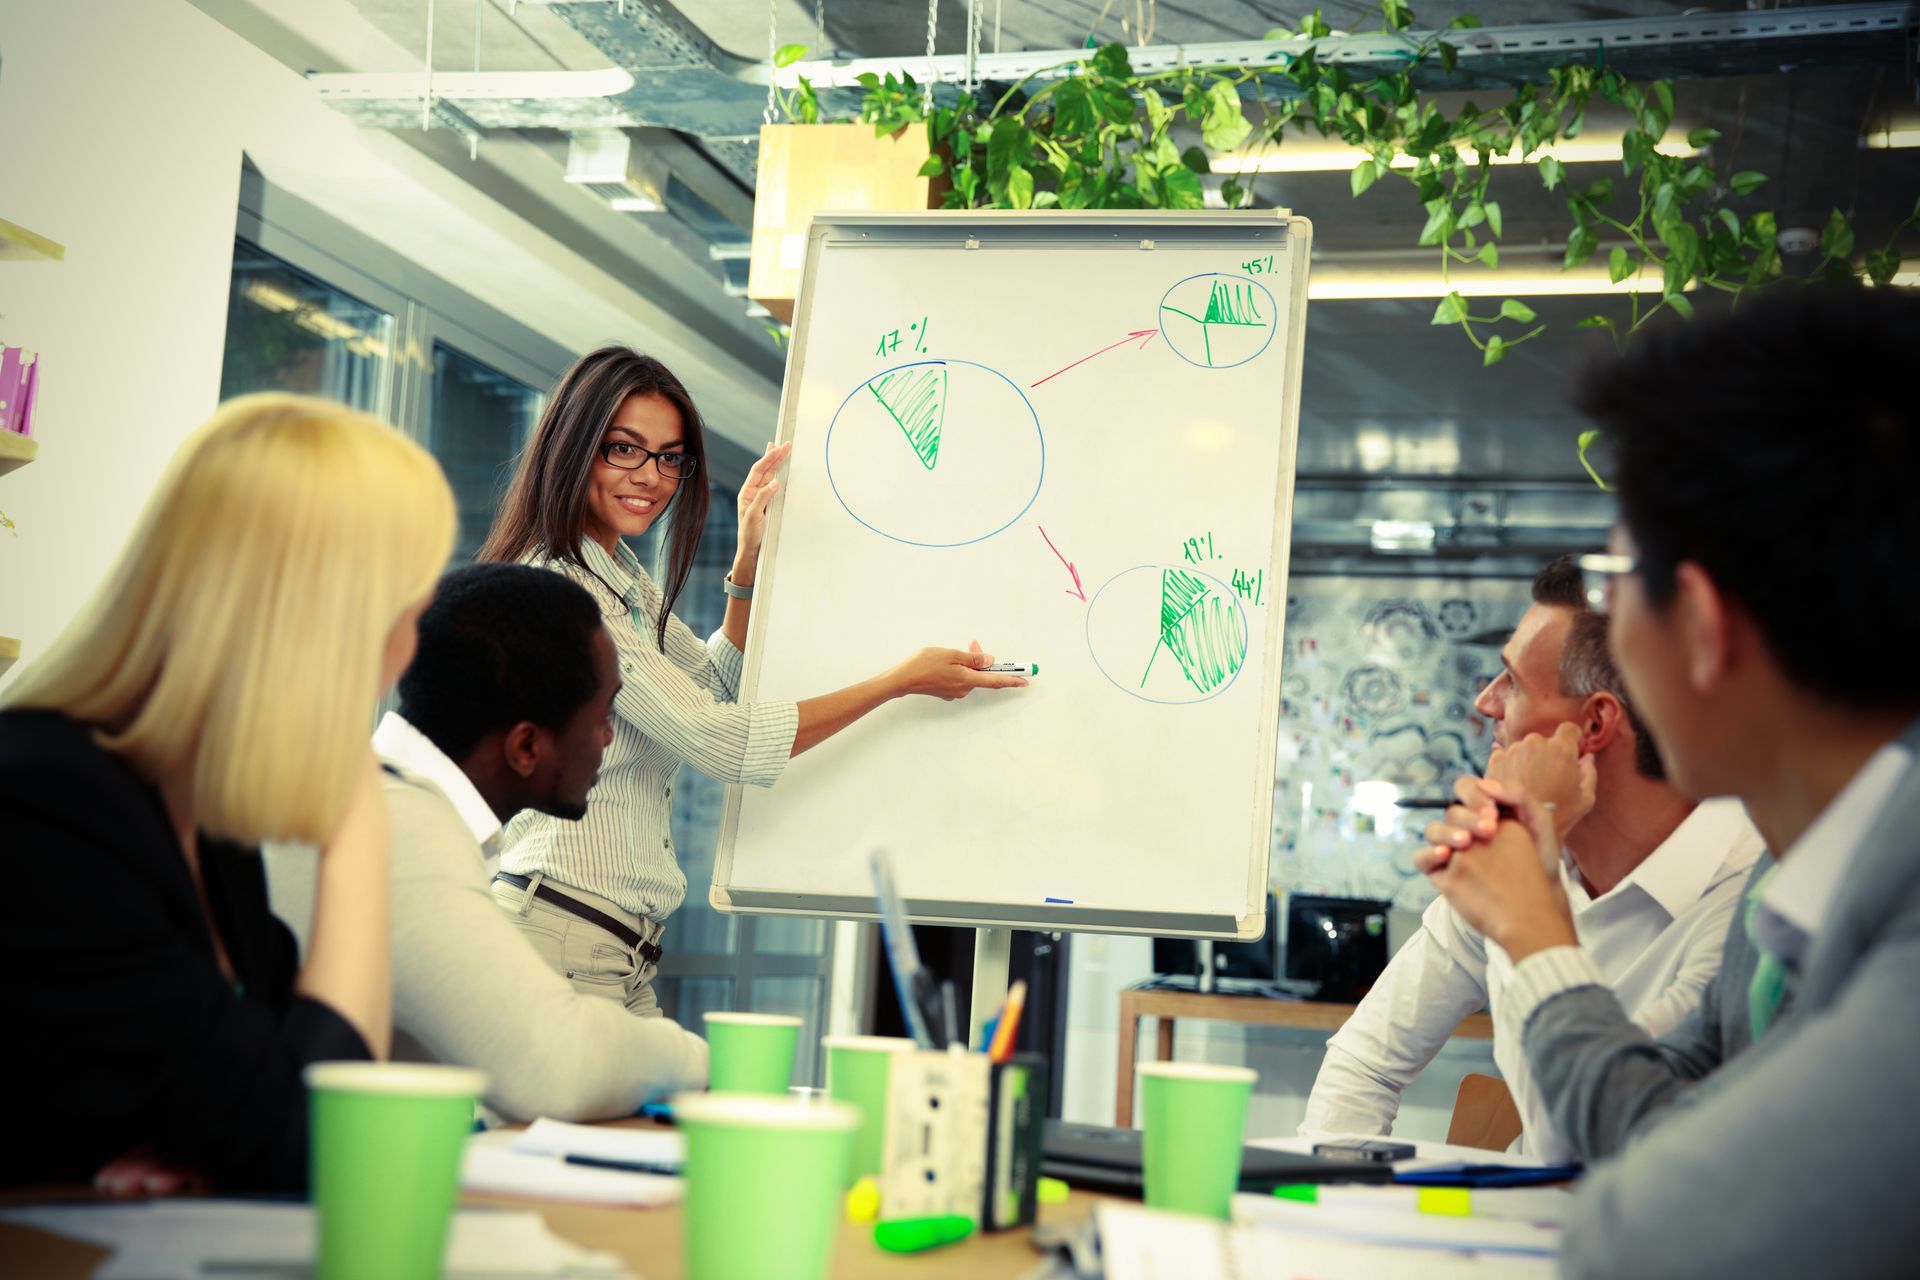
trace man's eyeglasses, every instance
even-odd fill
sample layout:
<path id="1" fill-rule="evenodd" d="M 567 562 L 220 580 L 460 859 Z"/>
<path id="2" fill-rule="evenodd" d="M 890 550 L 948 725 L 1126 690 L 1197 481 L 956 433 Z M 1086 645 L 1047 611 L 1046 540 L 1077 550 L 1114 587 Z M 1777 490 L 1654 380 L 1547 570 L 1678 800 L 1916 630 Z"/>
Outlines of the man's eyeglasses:
<path id="1" fill-rule="evenodd" d="M 698 470 L 698 459 L 684 452 L 655 452 L 637 444 L 626 441 L 614 440 L 601 443 L 597 450 L 607 464 L 618 469 L 632 471 L 642 469 L 650 458 L 654 461 L 660 475 L 677 480 L 688 478 Z"/>
<path id="2" fill-rule="evenodd" d="M 1582 574 L 1584 595 L 1588 605 L 1595 613 L 1606 614 L 1610 609 L 1613 577 L 1636 572 L 1638 567 L 1636 557 L 1607 553 L 1592 553 L 1578 556 L 1575 562 Z"/>

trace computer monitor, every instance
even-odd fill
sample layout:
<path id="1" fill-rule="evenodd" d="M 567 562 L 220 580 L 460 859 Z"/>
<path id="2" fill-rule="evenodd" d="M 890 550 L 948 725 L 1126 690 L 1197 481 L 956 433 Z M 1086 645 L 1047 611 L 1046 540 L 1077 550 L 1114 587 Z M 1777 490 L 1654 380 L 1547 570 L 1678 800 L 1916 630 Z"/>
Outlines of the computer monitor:
<path id="1" fill-rule="evenodd" d="M 1288 894 L 1285 948 L 1285 976 L 1290 984 L 1312 985 L 1315 999 L 1341 1003 L 1356 1003 L 1373 985 L 1388 962 L 1387 915 L 1389 904 L 1383 900 Z"/>
<path id="2" fill-rule="evenodd" d="M 1279 951 L 1275 895 L 1269 894 L 1266 913 L 1267 927 L 1261 938 L 1250 941 L 1213 940 L 1205 941 L 1187 938 L 1155 938 L 1153 946 L 1154 971 L 1163 977 L 1190 979 L 1211 990 L 1212 981 L 1202 982 L 1201 956 L 1210 951 L 1212 959 L 1212 979 L 1227 979 L 1234 983 L 1272 983 L 1279 975 Z"/>

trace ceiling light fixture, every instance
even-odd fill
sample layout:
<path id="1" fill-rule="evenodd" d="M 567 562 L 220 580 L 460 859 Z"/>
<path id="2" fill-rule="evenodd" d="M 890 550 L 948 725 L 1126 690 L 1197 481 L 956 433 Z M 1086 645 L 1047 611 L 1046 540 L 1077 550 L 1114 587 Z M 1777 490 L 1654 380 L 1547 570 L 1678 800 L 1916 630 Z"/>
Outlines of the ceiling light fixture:
<path id="1" fill-rule="evenodd" d="M 1858 138 L 1858 146 L 1863 149 L 1899 149 L 1920 148 L 1920 128 L 1912 125 L 1898 128 L 1884 128 L 1864 133 Z"/>
<path id="2" fill-rule="evenodd" d="M 1469 298 L 1628 294 L 1634 292 L 1657 296 L 1662 290 L 1658 276 L 1630 277 L 1618 282 L 1610 281 L 1604 269 L 1578 269 L 1565 272 L 1476 272 L 1445 280 L 1436 274 L 1410 272 L 1321 272 L 1309 276 L 1308 299 L 1320 301 L 1374 299 L 1440 299 L 1453 292 Z M 1920 270 L 1897 274 L 1889 284 L 1899 287 L 1920 287 Z"/>
<path id="3" fill-rule="evenodd" d="M 1371 154 L 1359 148 L 1304 140 L 1290 140 L 1281 144 L 1210 156 L 1211 171 L 1224 174 L 1321 172 L 1350 171 Z M 1514 152 L 1489 156 L 1491 165 L 1535 164 L 1551 155 L 1565 164 L 1622 161 L 1621 138 L 1583 138 L 1561 142 L 1525 155 Z M 1661 155 L 1680 158 L 1697 156 L 1701 151 L 1683 142 L 1669 139 L 1655 145 Z M 1391 165 L 1397 169 L 1411 169 L 1417 164 L 1414 157 L 1396 153 Z"/>

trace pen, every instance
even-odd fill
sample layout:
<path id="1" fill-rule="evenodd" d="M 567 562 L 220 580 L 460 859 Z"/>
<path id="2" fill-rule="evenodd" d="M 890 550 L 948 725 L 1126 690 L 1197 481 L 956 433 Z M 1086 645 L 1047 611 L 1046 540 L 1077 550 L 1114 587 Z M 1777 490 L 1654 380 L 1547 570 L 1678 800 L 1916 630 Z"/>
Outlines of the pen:
<path id="1" fill-rule="evenodd" d="M 1000 662 L 978 669 L 985 673 L 1015 674 L 1025 676 L 1036 676 L 1038 671 L 1038 663 L 1017 663 Z"/>
<path id="2" fill-rule="evenodd" d="M 1435 798 L 1415 797 L 1399 799 L 1393 802 L 1396 807 L 1410 809 L 1444 810 L 1460 802 L 1456 800 L 1443 798 Z"/>
<path id="3" fill-rule="evenodd" d="M 623 1160 L 577 1154 L 566 1154 L 563 1163 L 575 1165 L 628 1172 L 670 1176 L 680 1176 L 682 1170 L 680 1164 Z"/>

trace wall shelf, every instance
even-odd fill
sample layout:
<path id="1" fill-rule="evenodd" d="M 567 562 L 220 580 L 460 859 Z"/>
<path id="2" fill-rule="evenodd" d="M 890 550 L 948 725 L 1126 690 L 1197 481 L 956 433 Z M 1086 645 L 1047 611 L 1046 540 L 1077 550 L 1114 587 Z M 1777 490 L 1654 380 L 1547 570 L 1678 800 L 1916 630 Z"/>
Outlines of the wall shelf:
<path id="1" fill-rule="evenodd" d="M 38 440 L 9 431 L 0 431 L 0 476 L 32 461 L 37 457 Z"/>
<path id="2" fill-rule="evenodd" d="M 21 645 L 18 639 L 0 636 L 0 674 L 4 674 L 20 657 Z"/>
<path id="3" fill-rule="evenodd" d="M 64 245 L 0 218 L 0 261 L 63 261 L 66 251 Z"/>

